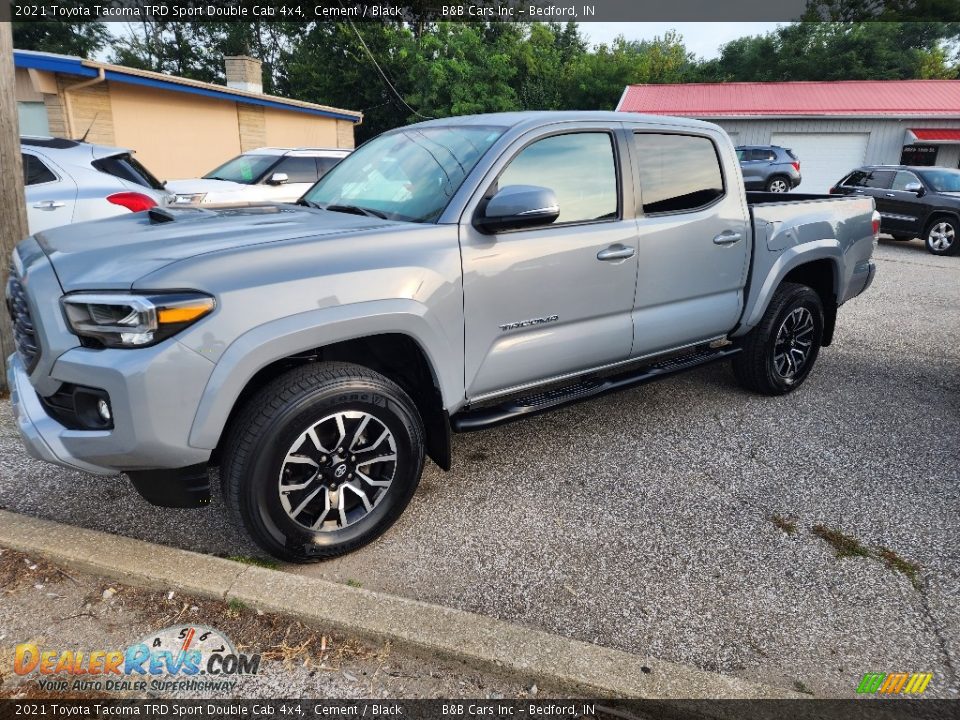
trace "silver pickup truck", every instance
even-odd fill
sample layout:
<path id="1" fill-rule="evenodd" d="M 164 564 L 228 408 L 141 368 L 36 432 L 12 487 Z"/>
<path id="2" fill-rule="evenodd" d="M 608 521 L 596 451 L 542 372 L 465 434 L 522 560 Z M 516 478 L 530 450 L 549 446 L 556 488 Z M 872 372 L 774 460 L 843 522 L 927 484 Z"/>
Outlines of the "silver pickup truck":
<path id="1" fill-rule="evenodd" d="M 31 455 L 92 474 L 128 474 L 140 494 L 156 505 L 192 507 L 210 502 L 209 468 L 217 466 L 227 507 L 264 550 L 288 561 L 311 561 L 342 554 L 371 541 L 391 526 L 413 496 L 427 455 L 444 470 L 451 466 L 451 432 L 479 430 L 729 357 L 742 385 L 771 396 L 794 391 L 808 376 L 822 347 L 831 344 L 838 307 L 872 282 L 879 220 L 871 198 L 746 194 L 733 144 L 720 128 L 704 122 L 633 114 L 565 112 L 501 114 L 435 120 L 387 132 L 355 151 L 293 205 L 155 210 L 36 234 L 18 245 L 5 291 L 19 349 L 7 362 L 17 424 Z"/>

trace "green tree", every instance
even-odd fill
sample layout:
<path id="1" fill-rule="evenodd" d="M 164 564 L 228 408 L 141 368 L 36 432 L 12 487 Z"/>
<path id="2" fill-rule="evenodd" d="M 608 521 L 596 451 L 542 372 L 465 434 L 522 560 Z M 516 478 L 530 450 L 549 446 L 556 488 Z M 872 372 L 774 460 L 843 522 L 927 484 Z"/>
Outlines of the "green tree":
<path id="1" fill-rule="evenodd" d="M 90 58 L 105 47 L 110 39 L 110 34 L 104 22 L 67 22 L 51 21 L 49 22 L 13 22 L 12 27 L 14 47 L 18 49 L 50 52 L 86 58 Z"/>

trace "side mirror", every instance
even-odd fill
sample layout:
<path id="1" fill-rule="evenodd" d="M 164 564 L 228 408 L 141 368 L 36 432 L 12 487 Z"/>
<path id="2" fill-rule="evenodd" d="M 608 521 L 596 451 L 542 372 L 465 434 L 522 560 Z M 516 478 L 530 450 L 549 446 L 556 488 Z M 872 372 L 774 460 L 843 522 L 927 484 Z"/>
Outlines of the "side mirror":
<path id="1" fill-rule="evenodd" d="M 903 189 L 907 192 L 911 192 L 916 193 L 918 197 L 919 197 L 925 194 L 925 190 L 922 184 L 918 182 L 912 182 L 906 184 Z"/>
<path id="2" fill-rule="evenodd" d="M 489 234 L 507 230 L 546 226 L 557 220 L 560 210 L 556 195 L 552 189 L 537 186 L 523 185 L 512 185 L 500 189 L 480 210 L 474 221 L 475 227 L 481 232 Z"/>
<path id="3" fill-rule="evenodd" d="M 267 181 L 268 184 L 273 185 L 280 185 L 284 184 L 288 182 L 288 176 L 286 173 L 276 172 L 278 173 L 273 173 Z"/>

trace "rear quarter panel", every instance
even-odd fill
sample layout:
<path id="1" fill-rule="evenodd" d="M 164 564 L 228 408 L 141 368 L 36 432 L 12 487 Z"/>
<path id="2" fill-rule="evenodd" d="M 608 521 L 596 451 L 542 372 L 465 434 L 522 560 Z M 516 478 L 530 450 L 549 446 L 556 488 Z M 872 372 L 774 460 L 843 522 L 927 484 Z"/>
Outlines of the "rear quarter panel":
<path id="1" fill-rule="evenodd" d="M 872 225 L 874 202 L 872 198 L 860 197 L 854 198 L 823 196 L 794 201 L 766 202 L 750 205 L 755 237 L 755 248 L 743 320 L 734 335 L 743 335 L 759 323 L 776 289 L 790 271 L 804 264 L 818 260 L 829 260 L 834 270 L 833 289 L 839 305 L 860 293 L 868 281 L 874 244 Z"/>

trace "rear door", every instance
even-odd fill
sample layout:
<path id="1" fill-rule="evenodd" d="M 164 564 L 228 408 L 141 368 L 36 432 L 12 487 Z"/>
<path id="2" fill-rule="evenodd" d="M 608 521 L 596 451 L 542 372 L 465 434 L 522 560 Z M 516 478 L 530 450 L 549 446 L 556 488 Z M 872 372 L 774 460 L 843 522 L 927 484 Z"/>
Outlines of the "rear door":
<path id="1" fill-rule="evenodd" d="M 77 195 L 77 184 L 65 171 L 44 155 L 24 150 L 22 156 L 28 223 L 31 234 L 70 223 L 75 211 Z"/>
<path id="2" fill-rule="evenodd" d="M 632 152 L 639 192 L 638 230 L 639 238 L 638 276 L 633 317 L 634 329 L 633 357 L 641 357 L 724 336 L 733 328 L 741 314 L 749 256 L 750 231 L 744 197 L 736 178 L 724 173 L 723 167 L 732 167 L 733 158 L 722 155 L 727 151 L 719 135 L 687 128 L 672 131 L 637 130 L 633 135 Z"/>
<path id="3" fill-rule="evenodd" d="M 460 228 L 466 339 L 465 383 L 469 400 L 628 359 L 632 341 L 632 311 L 637 266 L 635 221 L 631 212 L 625 213 L 622 136 L 608 126 L 579 123 L 538 131 L 517 140 L 492 169 L 469 205 Z M 548 226 L 485 235 L 471 225 L 476 206 L 505 186 L 532 185 L 550 188 L 556 194 L 561 216 Z M 632 184 L 627 176 L 627 186 L 632 196 Z"/>
<path id="4" fill-rule="evenodd" d="M 762 188 L 765 179 L 764 172 L 765 166 L 769 164 L 764 162 L 762 156 L 761 151 L 755 148 L 745 148 L 738 151 L 738 155 L 744 180 L 745 186 L 751 189 Z"/>

